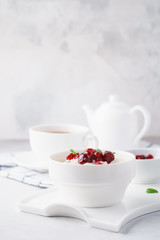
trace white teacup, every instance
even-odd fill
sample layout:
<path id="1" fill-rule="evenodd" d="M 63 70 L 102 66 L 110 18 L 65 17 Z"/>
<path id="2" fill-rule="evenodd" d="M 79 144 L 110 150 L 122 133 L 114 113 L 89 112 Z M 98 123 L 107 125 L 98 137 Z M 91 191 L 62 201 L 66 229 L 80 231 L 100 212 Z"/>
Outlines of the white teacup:
<path id="1" fill-rule="evenodd" d="M 35 156 L 35 160 L 39 166 L 43 166 L 48 169 L 48 164 L 50 155 L 51 155 L 58 152 L 67 151 L 70 149 L 82 149 L 87 148 L 90 142 L 91 146 L 89 147 L 97 147 L 97 144 L 96 139 L 94 136 L 90 135 L 89 129 L 87 127 L 79 125 L 65 124 L 55 124 L 51 125 L 47 124 L 45 125 L 40 125 L 34 126 L 29 129 L 29 135 L 30 145 L 33 152 Z"/>

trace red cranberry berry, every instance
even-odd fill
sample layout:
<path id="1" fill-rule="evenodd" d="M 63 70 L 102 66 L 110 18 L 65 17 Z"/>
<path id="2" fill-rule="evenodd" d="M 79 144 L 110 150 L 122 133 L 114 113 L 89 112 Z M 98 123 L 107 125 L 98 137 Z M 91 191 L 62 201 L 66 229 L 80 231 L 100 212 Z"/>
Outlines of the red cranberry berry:
<path id="1" fill-rule="evenodd" d="M 89 153 L 93 153 L 97 150 L 90 148 L 88 148 L 86 151 Z"/>
<path id="2" fill-rule="evenodd" d="M 153 159 L 153 155 L 149 154 L 146 158 L 147 159 Z"/>
<path id="3" fill-rule="evenodd" d="M 97 158 L 95 153 L 93 153 L 93 154 L 89 156 L 89 162 L 93 163 L 93 162 L 97 161 Z"/>
<path id="4" fill-rule="evenodd" d="M 68 159 L 66 160 L 71 160 L 76 158 L 76 155 L 72 153 L 70 153 L 66 158 Z"/>
<path id="5" fill-rule="evenodd" d="M 81 164 L 85 164 L 86 163 L 88 159 L 88 155 L 83 153 L 79 155 L 79 156 L 78 162 Z M 84 155 L 85 155 L 85 156 L 84 157 Z"/>
<path id="6" fill-rule="evenodd" d="M 113 153 L 109 151 L 105 151 L 103 155 L 103 161 L 106 161 L 108 164 L 112 162 L 115 158 Z"/>
<path id="7" fill-rule="evenodd" d="M 98 151 L 95 152 L 96 160 L 97 162 L 101 162 L 99 161 L 103 162 L 103 153 L 102 153 Z"/>
<path id="8" fill-rule="evenodd" d="M 145 156 L 143 155 L 136 155 L 136 159 L 145 159 Z"/>
<path id="9" fill-rule="evenodd" d="M 96 150 L 91 148 L 89 148 L 83 152 L 85 153 L 83 154 L 88 154 L 90 157 L 95 151 L 96 153 Z"/>

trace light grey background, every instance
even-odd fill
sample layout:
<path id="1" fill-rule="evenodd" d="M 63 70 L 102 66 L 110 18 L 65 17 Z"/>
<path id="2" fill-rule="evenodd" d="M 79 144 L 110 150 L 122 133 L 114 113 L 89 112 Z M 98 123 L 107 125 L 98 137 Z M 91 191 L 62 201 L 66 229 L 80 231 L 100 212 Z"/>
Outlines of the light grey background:
<path id="1" fill-rule="evenodd" d="M 160 23 L 160 0 L 154 0 L 42 0 L 0 0 L 0 115 L 0 138 L 26 138 L 28 134 L 28 127 L 40 123 L 75 123 L 88 125 L 81 107 L 85 102 L 96 108 L 101 103 L 107 100 L 109 93 L 119 94 L 123 100 L 132 106 L 136 104 L 142 104 L 151 112 L 152 122 L 148 135 L 160 135 L 160 130 L 159 126 L 160 118 Z"/>

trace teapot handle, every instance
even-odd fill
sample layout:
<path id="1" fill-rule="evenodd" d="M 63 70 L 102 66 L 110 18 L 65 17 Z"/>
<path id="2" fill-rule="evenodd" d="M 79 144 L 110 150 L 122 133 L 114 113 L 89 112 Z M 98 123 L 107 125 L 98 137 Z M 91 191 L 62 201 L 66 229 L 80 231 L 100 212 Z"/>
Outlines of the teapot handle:
<path id="1" fill-rule="evenodd" d="M 150 114 L 149 113 L 144 107 L 140 105 L 137 105 L 133 107 L 130 111 L 131 114 L 133 114 L 137 111 L 140 111 L 143 115 L 144 119 L 144 123 L 142 128 L 141 130 L 135 138 L 134 143 L 136 144 L 145 134 L 149 128 L 151 120 Z"/>

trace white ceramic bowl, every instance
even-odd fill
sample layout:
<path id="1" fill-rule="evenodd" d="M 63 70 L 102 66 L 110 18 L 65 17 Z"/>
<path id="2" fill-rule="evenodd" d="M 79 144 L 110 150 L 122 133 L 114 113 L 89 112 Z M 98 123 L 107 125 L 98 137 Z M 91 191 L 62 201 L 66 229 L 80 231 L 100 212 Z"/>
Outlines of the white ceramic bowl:
<path id="1" fill-rule="evenodd" d="M 128 150 L 128 151 L 136 155 L 146 155 L 144 156 L 151 154 L 155 158 L 151 159 L 137 159 L 136 162 L 136 174 L 134 179 L 133 180 L 134 183 L 147 184 L 156 183 L 160 182 L 160 149 L 146 148 L 138 148 L 140 149 L 136 149 Z"/>
<path id="2" fill-rule="evenodd" d="M 101 207 L 114 205 L 119 203 L 122 199 L 124 195 L 126 189 L 135 174 L 135 157 L 133 154 L 126 152 L 118 151 L 115 156 L 123 161 L 115 163 L 101 165 L 97 165 L 91 164 L 85 165 L 65 163 L 66 157 L 70 152 L 63 152 L 55 154 L 50 157 L 49 172 L 50 176 L 53 180 L 54 184 L 58 187 L 60 197 L 66 201 L 84 207 Z M 79 152 L 84 152 L 82 151 L 76 151 Z"/>

